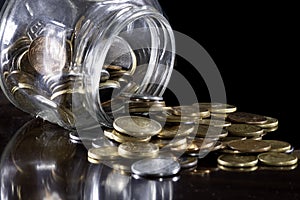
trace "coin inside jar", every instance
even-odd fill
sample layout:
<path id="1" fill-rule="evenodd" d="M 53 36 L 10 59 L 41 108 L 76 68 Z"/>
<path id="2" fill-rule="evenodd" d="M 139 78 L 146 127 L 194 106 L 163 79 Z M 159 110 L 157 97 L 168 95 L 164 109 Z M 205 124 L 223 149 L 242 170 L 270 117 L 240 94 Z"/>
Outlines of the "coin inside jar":
<path id="1" fill-rule="evenodd" d="M 34 39 L 29 48 L 28 57 L 30 63 L 37 72 L 42 75 L 54 73 L 52 72 L 61 72 L 62 70 L 65 66 L 67 58 L 66 47 L 64 43 L 60 42 L 57 38 L 53 37 L 46 37 L 42 36 L 35 39 Z"/>
<path id="2" fill-rule="evenodd" d="M 257 126 L 248 124 L 232 124 L 231 126 L 227 128 L 227 129 L 231 135 L 235 136 L 244 137 L 253 137 L 262 135 L 264 133 L 263 129 Z"/>

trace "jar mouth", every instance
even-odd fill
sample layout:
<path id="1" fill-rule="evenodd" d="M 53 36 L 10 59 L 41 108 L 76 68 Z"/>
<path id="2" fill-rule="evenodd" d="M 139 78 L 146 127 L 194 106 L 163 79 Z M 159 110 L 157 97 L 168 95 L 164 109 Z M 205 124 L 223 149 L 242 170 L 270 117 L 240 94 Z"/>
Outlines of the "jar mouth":
<path id="1" fill-rule="evenodd" d="M 96 31 L 97 35 L 92 41 L 82 64 L 82 72 L 84 76 L 84 86 L 86 90 L 86 104 L 90 114 L 94 116 L 97 121 L 106 126 L 112 126 L 114 114 L 119 112 L 124 106 L 124 94 L 128 97 L 128 94 L 140 94 L 160 96 L 163 94 L 169 81 L 173 67 L 175 56 L 175 41 L 173 32 L 167 20 L 157 11 L 147 7 L 130 7 L 130 9 L 118 11 L 113 17 L 107 20 L 100 27 L 107 25 L 104 30 Z M 104 77 L 107 71 L 110 73 L 110 77 L 107 81 L 103 83 Z M 104 85 L 104 90 L 100 87 Z M 118 85 L 116 82 L 123 83 Z"/>

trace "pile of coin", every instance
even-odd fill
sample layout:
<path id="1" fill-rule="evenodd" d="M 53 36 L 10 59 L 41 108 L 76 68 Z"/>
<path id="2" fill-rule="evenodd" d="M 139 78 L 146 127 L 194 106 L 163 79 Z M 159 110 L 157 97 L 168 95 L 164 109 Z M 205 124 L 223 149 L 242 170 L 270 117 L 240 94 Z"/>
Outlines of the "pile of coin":
<path id="1" fill-rule="evenodd" d="M 85 46 L 80 46 L 80 40 L 79 35 L 85 32 L 85 17 L 81 16 L 78 20 L 73 29 L 68 29 L 59 23 L 51 20 L 42 19 L 38 19 L 30 23 L 26 31 L 23 35 L 16 39 L 12 44 L 2 51 L 4 61 L 3 72 L 7 87 L 7 91 L 15 105 L 32 114 L 44 113 L 40 111 L 51 110 L 48 115 L 54 114 L 57 116 L 42 116 L 46 119 L 52 119 L 56 118 L 64 123 L 59 125 L 73 129 L 75 117 L 73 99 L 85 97 L 79 97 L 86 95 L 87 91 L 83 89 L 84 75 L 85 74 L 84 60 L 88 53 L 88 44 Z M 106 58 L 102 67 L 99 85 L 99 96 L 102 108 L 110 117 L 123 106 L 123 102 L 119 103 L 123 98 L 119 98 L 121 94 L 130 93 L 135 93 L 140 87 L 139 83 L 144 79 L 143 75 L 147 70 L 146 66 L 141 66 L 137 67 L 138 62 L 136 54 L 125 40 L 120 37 L 115 37 L 111 45 Z M 59 112 L 54 111 L 57 109 L 64 110 Z M 75 105 L 76 108 L 81 105 Z M 55 34 L 58 32 L 63 34 Z"/>
<path id="2" fill-rule="evenodd" d="M 268 133 L 274 131 L 278 128 L 278 120 L 274 118 L 243 112 L 236 112 L 237 108 L 231 105 L 219 103 L 198 103 L 191 105 L 167 107 L 161 97 L 154 97 L 137 95 L 124 104 L 130 112 L 116 118 L 113 125 L 114 129 L 105 129 L 104 134 L 109 141 L 114 142 L 108 145 L 113 147 L 103 147 L 100 145 L 96 145 L 88 151 L 100 151 L 106 155 L 99 156 L 89 156 L 97 160 L 97 163 L 105 162 L 105 157 L 111 157 L 110 154 L 119 156 L 117 158 L 130 159 L 130 165 L 126 168 L 129 172 L 137 174 L 141 176 L 167 176 L 174 175 L 179 172 L 178 165 L 182 169 L 193 169 L 197 167 L 198 160 L 204 157 L 214 155 L 218 155 L 217 161 L 219 169 L 230 171 L 253 171 L 257 169 L 273 169 L 278 170 L 289 169 L 293 169 L 297 166 L 298 158 L 292 154 L 293 148 L 289 143 L 282 141 L 261 139 Z M 159 170 L 152 170 L 160 166 Z M 106 150 L 100 150 L 103 148 L 107 148 Z M 113 148 L 110 152 L 108 148 Z M 163 163 L 173 163 L 167 165 Z M 151 167 L 148 164 L 153 163 Z M 172 172 L 172 165 L 174 169 Z"/>

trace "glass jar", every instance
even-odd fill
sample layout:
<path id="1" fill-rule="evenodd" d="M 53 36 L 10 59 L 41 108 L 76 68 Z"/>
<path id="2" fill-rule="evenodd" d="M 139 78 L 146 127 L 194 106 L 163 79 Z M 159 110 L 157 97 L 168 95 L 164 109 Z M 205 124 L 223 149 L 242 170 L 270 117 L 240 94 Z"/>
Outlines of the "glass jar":
<path id="1" fill-rule="evenodd" d="M 115 113 L 124 112 L 124 102 L 132 95 L 142 95 L 161 96 L 165 90 L 172 72 L 175 55 L 175 44 L 173 32 L 167 20 L 162 14 L 161 8 L 156 0 L 33 0 L 12 0 L 6 2 L 2 9 L 1 16 L 0 38 L 1 64 L 1 78 L 0 85 L 5 94 L 14 105 L 24 111 L 66 128 L 73 129 L 78 126 L 90 127 L 94 122 L 111 127 Z"/>

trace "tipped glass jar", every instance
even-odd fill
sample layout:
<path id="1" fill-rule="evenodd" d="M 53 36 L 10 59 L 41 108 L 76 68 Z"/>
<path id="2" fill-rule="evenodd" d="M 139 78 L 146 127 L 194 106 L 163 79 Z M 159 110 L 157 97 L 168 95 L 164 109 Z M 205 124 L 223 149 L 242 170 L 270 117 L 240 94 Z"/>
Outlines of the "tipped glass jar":
<path id="1" fill-rule="evenodd" d="M 78 126 L 89 127 L 93 125 L 91 121 L 107 126 L 111 126 L 115 114 L 124 112 L 124 102 L 133 95 L 144 95 L 161 96 L 165 90 L 172 72 L 175 55 L 175 44 L 173 32 L 168 22 L 162 14 L 160 6 L 156 0 L 26 0 L 12 0 L 6 2 L 2 9 L 1 16 L 0 38 L 1 64 L 1 78 L 0 85 L 5 94 L 14 105 L 24 111 L 69 129 L 73 129 Z"/>

